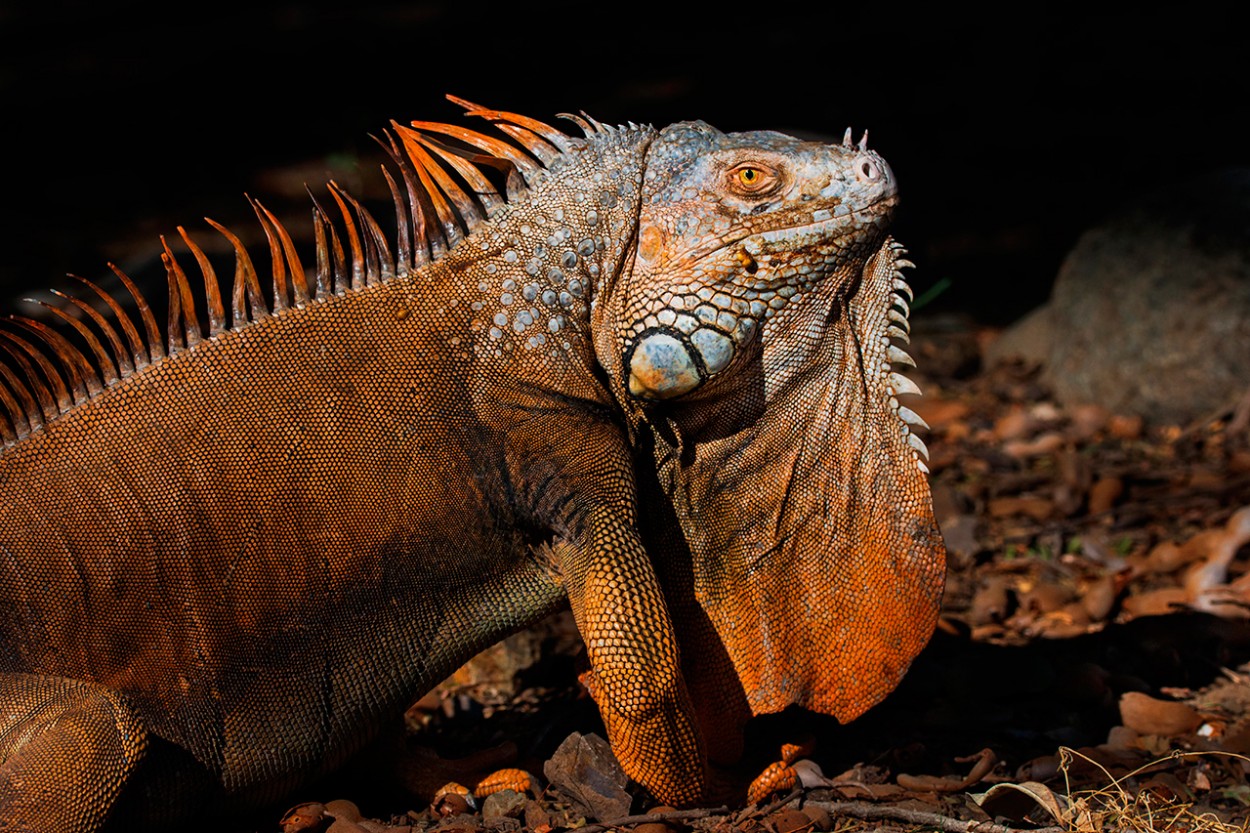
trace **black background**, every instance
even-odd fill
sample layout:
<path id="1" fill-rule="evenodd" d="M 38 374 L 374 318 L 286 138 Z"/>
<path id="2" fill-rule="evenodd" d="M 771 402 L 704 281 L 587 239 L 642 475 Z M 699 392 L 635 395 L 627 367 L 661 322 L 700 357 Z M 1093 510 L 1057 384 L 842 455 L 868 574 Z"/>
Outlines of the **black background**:
<path id="1" fill-rule="evenodd" d="M 1180 3 L 1158 11 L 1109 12 L 1090 5 L 998 4 L 987 14 L 938 3 L 911 10 L 897 4 L 747 2 L 746 7 L 530 2 L 509 7 L 446 2 L 274 3 L 248 9 L 225 5 L 114 3 L 0 4 L 0 120 L 5 138 L 4 215 L 0 230 L 0 303 L 11 311 L 25 290 L 59 283 L 65 271 L 101 275 L 111 242 L 150 229 L 153 237 L 206 214 L 233 225 L 251 223 L 243 191 L 265 197 L 257 172 L 322 158 L 373 153 L 368 135 L 396 120 L 464 121 L 444 92 L 550 121 L 557 112 L 584 110 L 602 121 L 654 123 L 699 117 L 725 130 L 768 128 L 839 139 L 846 125 L 871 129 L 871 143 L 890 162 L 901 182 L 903 204 L 896 235 L 914 252 L 918 288 L 949 279 L 952 287 L 935 303 L 1001 324 L 1045 298 L 1061 258 L 1082 230 L 1137 193 L 1171 180 L 1250 161 L 1245 127 L 1250 72 L 1241 27 L 1220 9 Z"/>

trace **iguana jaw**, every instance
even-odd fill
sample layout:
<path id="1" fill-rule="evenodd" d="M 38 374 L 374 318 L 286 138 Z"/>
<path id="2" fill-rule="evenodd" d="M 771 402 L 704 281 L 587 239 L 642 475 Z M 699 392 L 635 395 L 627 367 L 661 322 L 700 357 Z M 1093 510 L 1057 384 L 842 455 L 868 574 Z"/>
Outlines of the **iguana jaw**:
<path id="1" fill-rule="evenodd" d="M 749 218 L 722 237 L 664 257 L 663 272 L 671 277 L 655 276 L 648 282 L 670 288 L 642 299 L 631 336 L 626 337 L 622 363 L 627 372 L 627 390 L 632 397 L 643 400 L 666 400 L 688 395 L 748 356 L 757 334 L 775 314 L 831 276 L 825 263 L 837 261 L 842 270 L 861 262 L 884 233 L 898 200 L 891 180 L 889 189 L 860 209 L 848 210 L 839 198 L 797 206 L 791 209 Z M 649 267 L 646 248 L 661 248 L 665 234 L 655 226 L 646 226 L 641 233 L 642 269 Z"/>

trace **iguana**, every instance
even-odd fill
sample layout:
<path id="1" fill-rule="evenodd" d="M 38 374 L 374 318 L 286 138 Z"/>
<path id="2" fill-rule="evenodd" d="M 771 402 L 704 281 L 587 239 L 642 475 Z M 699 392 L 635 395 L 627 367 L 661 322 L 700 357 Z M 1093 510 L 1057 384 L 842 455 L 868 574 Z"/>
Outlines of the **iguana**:
<path id="1" fill-rule="evenodd" d="M 583 139 L 528 118 L 459 101 L 504 136 L 422 121 L 386 133 L 398 232 L 389 238 L 367 210 L 335 185 L 313 208 L 317 266 L 306 273 L 286 229 L 258 201 L 253 205 L 268 241 L 274 290 L 267 300 L 246 247 L 221 226 L 236 255 L 233 291 L 223 299 L 212 262 L 182 227 L 183 254 L 165 244 L 170 303 L 165 338 L 143 296 L 119 270 L 138 307 L 138 323 L 92 283 L 60 313 L 83 348 L 40 320 L 17 318 L 0 331 L 0 433 L 0 830 L 74 831 L 168 825 L 195 808 L 263 803 L 340 764 L 413 700 L 482 648 L 568 602 L 588 649 L 590 686 L 625 771 L 663 802 L 693 804 L 708 792 L 710 765 L 734 758 L 746 717 L 796 704 L 849 720 L 884 697 L 930 635 L 942 586 L 944 553 L 928 496 L 917 416 L 895 398 L 916 390 L 891 364 L 908 363 L 905 253 L 885 235 L 897 197 L 893 174 L 866 142 L 823 145 L 768 132 L 724 134 L 701 122 L 614 127 L 573 115 Z M 195 261 L 206 292 L 198 305 L 184 263 Z"/>

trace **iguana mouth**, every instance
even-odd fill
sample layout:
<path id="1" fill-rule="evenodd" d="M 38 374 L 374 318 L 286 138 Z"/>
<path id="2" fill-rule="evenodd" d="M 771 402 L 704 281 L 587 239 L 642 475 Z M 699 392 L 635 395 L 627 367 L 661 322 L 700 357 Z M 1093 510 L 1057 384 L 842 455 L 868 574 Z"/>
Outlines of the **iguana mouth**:
<path id="1" fill-rule="evenodd" d="M 863 224 L 849 224 L 845 234 L 837 234 L 826 237 L 816 237 L 815 233 L 822 229 L 846 223 L 849 217 L 884 216 L 897 202 L 897 194 L 888 194 L 865 206 L 835 214 L 843 204 L 814 209 L 811 213 L 813 219 L 791 225 L 783 224 L 764 229 L 745 227 L 739 228 L 705 246 L 690 249 L 676 255 L 674 260 L 681 263 L 693 264 L 722 251 L 726 248 L 758 238 L 768 243 L 785 241 L 797 233 L 813 233 L 813 243 L 829 244 L 863 233 Z M 816 217 L 823 212 L 826 216 Z"/>
<path id="2" fill-rule="evenodd" d="M 883 216 L 897 203 L 897 196 L 892 194 L 882 197 L 870 204 L 854 209 L 838 210 L 844 208 L 845 203 L 839 203 L 830 208 L 820 208 L 812 210 L 812 221 L 790 225 L 782 225 L 769 229 L 752 231 L 728 242 L 739 242 L 755 237 L 760 237 L 770 242 L 782 239 L 783 235 L 791 235 L 795 233 L 812 232 L 846 223 L 850 217 Z M 826 240 L 833 241 L 863 233 L 863 224 L 856 223 L 849 226 L 846 233 L 831 236 Z"/>

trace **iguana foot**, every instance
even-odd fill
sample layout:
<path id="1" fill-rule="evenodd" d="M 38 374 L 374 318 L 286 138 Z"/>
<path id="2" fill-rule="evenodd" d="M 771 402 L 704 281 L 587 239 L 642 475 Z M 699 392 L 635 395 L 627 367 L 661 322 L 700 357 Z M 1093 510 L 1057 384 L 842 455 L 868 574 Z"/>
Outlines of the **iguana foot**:
<path id="1" fill-rule="evenodd" d="M 810 739 L 799 744 L 785 743 L 781 749 L 781 760 L 770 765 L 758 776 L 754 779 L 748 789 L 748 801 L 757 804 L 762 802 L 770 796 L 777 793 L 789 792 L 799 786 L 800 778 L 793 765 L 799 759 L 811 754 L 816 743 Z"/>
<path id="2" fill-rule="evenodd" d="M 91 833 L 102 827 L 122 788 L 147 748 L 147 733 L 138 716 L 117 692 L 89 682 L 55 677 L 12 673 L 0 674 L 0 830 L 27 833 Z"/>

